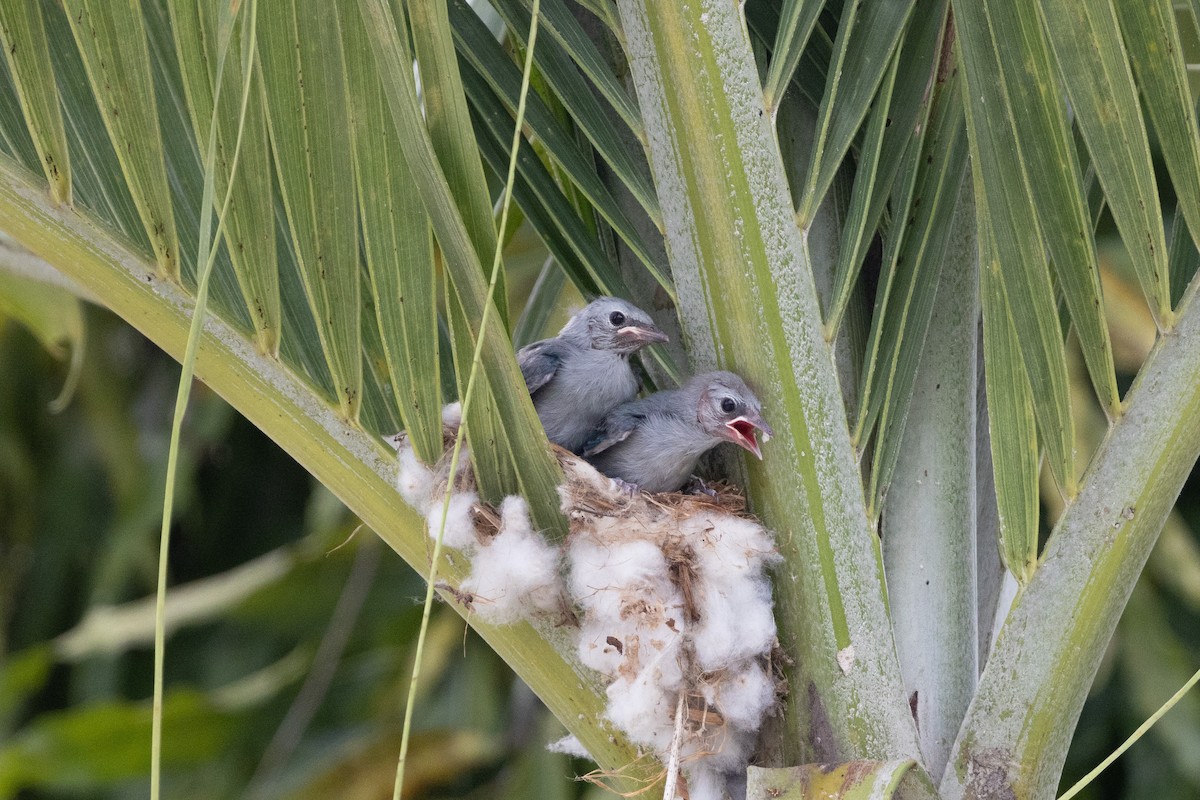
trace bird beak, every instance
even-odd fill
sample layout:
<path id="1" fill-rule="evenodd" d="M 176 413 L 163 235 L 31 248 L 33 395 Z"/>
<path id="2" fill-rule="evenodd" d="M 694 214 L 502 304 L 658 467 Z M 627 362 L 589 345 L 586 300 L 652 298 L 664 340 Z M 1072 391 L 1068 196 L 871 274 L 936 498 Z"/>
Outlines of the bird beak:
<path id="1" fill-rule="evenodd" d="M 762 456 L 761 450 L 755 434 L 756 430 L 762 432 L 764 444 L 773 434 L 772 429 L 760 415 L 752 411 L 725 423 L 730 433 L 729 439 L 761 460 Z"/>
<path id="2" fill-rule="evenodd" d="M 615 340 L 620 347 L 639 348 L 654 343 L 669 342 L 669 337 L 652 324 L 647 325 L 631 324 L 616 330 Z"/>

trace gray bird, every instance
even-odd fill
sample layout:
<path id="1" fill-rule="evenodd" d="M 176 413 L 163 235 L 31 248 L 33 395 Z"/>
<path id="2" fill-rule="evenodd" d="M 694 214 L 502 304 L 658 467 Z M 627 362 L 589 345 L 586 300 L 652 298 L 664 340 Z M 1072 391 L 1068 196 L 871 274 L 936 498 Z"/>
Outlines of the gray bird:
<path id="1" fill-rule="evenodd" d="M 578 452 L 593 429 L 610 410 L 636 397 L 640 385 L 628 361 L 628 356 L 650 343 L 668 341 L 668 337 L 659 330 L 644 311 L 621 299 L 602 297 L 593 301 L 570 319 L 556 337 L 528 345 L 517 352 L 517 359 L 538 414 L 549 439 L 567 450 Z"/>
<path id="2" fill-rule="evenodd" d="M 581 453 L 602 473 L 648 492 L 676 491 L 683 487 L 694 470 L 701 455 L 722 442 L 731 441 L 762 459 L 762 453 L 754 432 L 761 431 L 765 442 L 774 433 L 761 415 L 761 404 L 741 378 L 731 372 L 717 371 L 695 376 L 677 390 L 662 391 L 645 398 L 626 403 L 609 413 L 588 439 Z"/>

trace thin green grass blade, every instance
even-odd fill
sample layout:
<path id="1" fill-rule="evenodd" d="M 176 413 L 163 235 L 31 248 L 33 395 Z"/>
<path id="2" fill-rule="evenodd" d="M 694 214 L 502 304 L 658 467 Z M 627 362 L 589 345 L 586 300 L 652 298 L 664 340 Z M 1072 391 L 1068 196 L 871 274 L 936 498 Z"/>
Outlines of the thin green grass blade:
<path id="1" fill-rule="evenodd" d="M 826 338 L 832 341 L 840 324 L 864 258 L 882 218 L 905 151 L 915 130 L 922 130 L 929 113 L 931 97 L 930 80 L 941 57 L 943 33 L 950 1 L 943 0 L 938 5 L 913 19 L 906 32 L 894 66 L 895 76 L 887 76 L 881 86 L 862 142 L 848 216 L 843 228 L 842 240 L 835 269 L 836 287 L 825 327 Z"/>
<path id="2" fill-rule="evenodd" d="M 408 13 L 408 22 L 420 75 L 422 99 L 424 104 L 426 125 L 442 170 L 455 198 L 481 264 L 490 263 L 497 241 L 492 204 L 471 125 L 445 0 L 407 0 L 404 5 Z M 502 269 L 495 301 L 502 321 L 507 327 L 508 319 L 506 280 Z"/>
<path id="3" fill-rule="evenodd" d="M 615 265 L 602 250 L 596 237 L 590 232 L 550 172 L 527 141 L 522 140 L 518 163 L 518 179 L 513 193 L 528 220 L 545 240 L 549 249 L 560 259 L 583 293 L 627 294 L 625 283 Z M 481 153 L 495 175 L 502 176 L 507 167 L 508 158 L 502 136 L 511 129 L 512 117 L 481 76 L 470 64 L 464 64 L 463 80 L 480 128 L 476 136 Z M 567 252 L 560 250 L 565 244 Z"/>
<path id="4" fill-rule="evenodd" d="M 1025 11 L 1033 13 L 1035 6 L 1048 37 L 1078 125 L 1087 145 L 1114 219 L 1133 262 L 1138 280 L 1159 326 L 1170 326 L 1172 317 L 1165 237 L 1154 171 L 1140 105 L 1112 1 L 1026 0 Z M 1020 317 L 1015 296 L 1009 291 L 1015 316 Z M 997 242 L 1003 247 L 1003 234 L 997 229 Z"/>
<path id="5" fill-rule="evenodd" d="M 454 301 L 448 304 L 452 314 L 457 306 L 469 322 L 471 337 L 480 335 L 479 323 L 487 302 L 481 262 L 437 158 L 419 106 L 411 76 L 411 58 L 406 52 L 386 0 L 358 0 L 384 87 L 393 125 L 406 146 L 415 186 L 430 217 L 439 246 L 445 257 L 446 274 L 453 284 Z M 493 413 L 504 425 L 499 429 L 514 462 L 520 465 L 517 485 L 504 487 L 509 492 L 518 490 L 528 499 L 535 526 L 544 531 L 561 532 L 565 530 L 555 490 L 562 476 L 552 456 L 526 388 L 507 335 L 496 314 L 492 316 L 485 331 L 483 349 L 484 385 L 493 387 L 496 406 Z M 468 437 L 473 453 L 479 449 L 471 432 L 475 417 L 467 418 Z"/>
<path id="6" fill-rule="evenodd" d="M 70 205 L 72 201 L 71 174 L 69 150 L 43 15 L 41 2 L 25 0 L 19 2 L 0 2 L 0 42 L 18 94 L 28 129 L 50 187 L 51 198 L 57 203 Z"/>
<path id="7" fill-rule="evenodd" d="M 1070 800 L 1092 782 L 1130 747 L 1140 739 L 1168 712 L 1184 698 L 1200 681 L 1200 670 L 1197 670 L 1186 683 L 1153 714 L 1148 718 L 1115 750 L 1086 775 L 1077 782 L 1066 792 L 1059 796 L 1058 800 Z"/>
<path id="8" fill-rule="evenodd" d="M 412 722 L 425 640 L 434 599 L 434 590 L 437 583 L 438 568 L 454 485 L 453 480 L 447 482 L 442 507 L 441 522 L 435 538 L 434 550 L 431 557 L 421 624 L 405 710 L 402 738 L 393 796 L 394 800 L 400 800 L 404 781 L 407 752 L 411 736 Z M 518 151 L 521 140 L 534 53 L 537 37 L 539 1 L 535 0 L 528 37 L 528 48 L 523 69 L 510 152 L 510 159 L 506 175 L 500 213 L 499 234 L 502 241 L 509 220 Z M 477 380 L 482 375 L 481 363 L 484 335 L 475 344 L 465 390 L 462 396 L 463 423 L 456 432 L 448 475 L 456 475 L 467 422 L 474 396 Z M 492 302 L 502 270 L 501 266 L 502 254 L 498 247 L 494 254 L 483 317 L 480 324 L 481 330 L 486 331 L 489 314 L 495 306 Z"/>
<path id="9" fill-rule="evenodd" d="M 273 219 L 272 181 L 264 180 L 272 168 L 264 109 L 259 101 L 248 105 L 240 158 L 243 179 L 234 184 L 232 205 L 226 222 L 229 259 L 254 330 L 257 345 L 264 354 L 278 355 L 281 330 L 281 308 L 275 226 L 264 221 Z M 171 0 L 169 6 L 174 43 L 196 140 L 206 143 L 213 112 L 217 32 L 217 11 L 215 5 L 184 0 Z M 244 60 L 226 58 L 221 95 L 226 102 L 215 116 L 218 124 L 217 196 L 224 195 L 229 179 L 229 154 L 237 135 L 239 119 L 236 103 L 240 93 Z"/>
<path id="10" fill-rule="evenodd" d="M 549 33 L 549 40 L 544 36 L 536 56 L 540 71 L 550 73 L 557 62 L 557 45 L 588 79 L 618 118 L 630 129 L 637 140 L 645 144 L 646 134 L 637 105 L 618 77 L 614 75 L 605 58 L 574 16 L 565 3 L 552 2 L 540 7 L 542 34 Z M 505 18 L 515 35 L 520 36 L 523 28 L 522 22 L 528 20 L 528 13 L 532 0 L 521 0 L 520 7 L 528 12 L 519 18 L 509 10 L 515 8 L 510 0 L 499 0 L 495 4 L 497 11 Z M 572 102 L 580 102 L 578 98 L 572 97 Z M 559 91 L 565 97 L 568 92 Z M 547 74 L 547 81 L 553 76 Z"/>
<path id="11" fill-rule="evenodd" d="M 514 195 L 523 205 L 527 220 L 562 258 L 573 261 L 581 258 L 592 264 L 606 264 L 595 242 L 587 233 L 541 161 L 526 142 L 522 139 L 518 156 L 522 174 L 514 187 Z M 498 500 L 505 492 L 504 486 L 517 486 L 520 470 L 515 468 L 511 449 L 504 447 L 505 430 L 490 381 L 482 376 L 475 388 L 477 399 L 472 408 L 473 417 L 467 426 L 473 444 L 471 454 L 483 496 Z M 509 158 L 500 139 L 512 130 L 513 120 L 469 64 L 464 63 L 462 77 L 468 94 L 478 88 L 480 95 L 492 101 L 491 127 L 479 121 L 482 115 L 476 105 L 472 106 L 476 143 L 497 179 L 506 174 Z M 447 281 L 446 304 L 455 373 L 460 390 L 467 383 L 474 347 L 474 335 L 468 321 L 470 317 L 460 302 L 451 283 Z M 525 175 L 532 175 L 534 183 L 543 190 L 541 196 Z M 557 211 L 547 209 L 546 194 Z M 565 230 L 568 243 L 564 244 L 560 232 Z M 585 267 L 580 274 L 590 271 Z"/>
<path id="12" fill-rule="evenodd" d="M 422 200 L 411 190 L 413 181 L 403 148 L 391 120 L 365 29 L 357 9 L 349 7 L 340 14 L 354 133 L 355 174 L 361 218 L 364 255 L 369 274 L 371 301 L 385 364 L 403 425 L 418 457 L 429 464 L 442 455 L 441 397 L 437 334 L 437 298 L 432 236 Z"/>
<path id="13" fill-rule="evenodd" d="M 1018 340 L 1034 396 L 1034 409 L 1049 465 L 1059 487 L 1068 498 L 1077 491 L 1074 469 L 1074 434 L 1069 402 L 1066 357 L 1051 279 L 1037 215 L 1016 141 L 1020 129 L 1005 91 L 1004 76 L 997 55 L 998 42 L 984 7 L 979 3 L 955 0 L 954 10 L 961 50 L 961 63 L 966 75 L 967 121 L 978 210 L 986 208 L 1010 310 L 1020 336 Z"/>
<path id="14" fill-rule="evenodd" d="M 1032 393 L 1018 343 L 1018 333 L 1005 296 L 1004 283 L 999 274 L 1001 267 L 992 242 L 981 243 L 981 281 L 985 372 L 989 427 L 999 522 L 999 547 L 1003 563 L 1022 586 L 1030 580 L 1036 567 L 1038 535 L 1038 447 Z"/>
<path id="15" fill-rule="evenodd" d="M 674 290 L 669 279 L 655 263 L 645 244 L 596 171 L 595 166 L 586 160 L 568 131 L 557 121 L 540 97 L 535 94 L 528 99 L 528 127 L 553 159 L 638 259 L 673 298 Z M 474 70 L 474 76 L 483 80 L 510 113 L 514 109 L 521 82 L 520 71 L 500 49 L 499 45 L 474 12 L 461 0 L 449 2 L 450 17 L 460 55 Z M 661 213 L 654 199 L 644 211 L 661 226 Z M 478 84 L 466 87 L 472 101 L 480 97 Z M 653 198 L 653 188 L 640 176 L 645 196 Z M 643 175 L 632 163 L 629 168 L 632 174 Z M 626 182 L 614 164 L 618 180 Z M 636 184 L 627 186 L 636 197 Z"/>
<path id="16" fill-rule="evenodd" d="M 572 54 L 556 41 L 544 37 L 536 53 L 540 77 L 552 89 L 555 99 L 567 109 L 573 121 L 658 228 L 662 226 L 662 214 L 643 153 L 630 148 L 627 142 L 631 136 L 644 144 L 645 133 L 636 109 L 622 88 L 616 87 L 631 109 L 618 108 L 608 101 L 609 97 L 596 77 L 614 82 L 615 78 L 599 59 L 599 55 L 591 41 L 583 38 L 592 51 L 585 54 L 589 71 L 581 75 Z M 528 27 L 529 14 L 522 0 L 497 0 L 495 6 L 517 37 Z M 530 99 L 528 124 L 538 134 L 535 116 L 539 96 L 535 94 Z M 564 5 L 556 5 L 557 13 L 565 16 L 577 35 L 582 33 Z M 542 22 L 547 20 L 546 9 L 542 9 Z M 625 118 L 633 114 L 634 125 Z M 460 0 L 453 5 L 463 5 Z"/>
<path id="17" fill-rule="evenodd" d="M 268 124 L 276 169 L 300 273 L 335 389 L 335 401 L 346 420 L 357 420 L 362 385 L 361 312 L 356 204 L 351 143 L 345 129 L 348 115 L 343 57 L 335 5 L 316 0 L 272 0 L 265 8 L 258 32 Z"/>
<path id="18" fill-rule="evenodd" d="M 170 535 L 182 426 L 191 391 L 196 358 L 203 328 L 210 277 L 216 254 L 215 243 L 220 241 L 225 215 L 233 194 L 227 190 L 222 201 L 215 236 L 212 228 L 217 152 L 217 124 L 215 119 L 210 120 L 205 159 L 203 196 L 197 248 L 198 281 L 191 323 L 184 354 L 173 417 L 166 475 L 161 526 L 155 613 L 154 670 L 150 790 L 151 800 L 158 800 L 161 790 L 161 776 L 165 643 L 165 611 Z M 256 0 L 250 0 L 247 11 L 249 20 L 242 32 L 249 41 L 238 119 L 245 121 L 254 66 L 256 11 Z M 219 16 L 215 85 L 220 88 L 236 12 L 232 2 L 221 8 Z M 230 182 L 236 177 L 241 139 L 240 130 L 234 141 L 229 167 Z M 219 107 L 219 89 L 214 98 L 214 108 Z"/>
<path id="19" fill-rule="evenodd" d="M 914 0 L 903 0 L 902 2 L 848 3 L 840 22 L 833 61 L 830 65 L 807 182 L 798 203 L 797 220 L 803 230 L 810 224 L 867 113 L 887 70 L 915 4 Z"/>
<path id="20" fill-rule="evenodd" d="M 1193 239 L 1200 244 L 1200 135 L 1174 8 L 1171 0 L 1142 0 L 1138 2 L 1118 2 L 1114 5 L 1146 110 L 1154 127 L 1160 149 L 1178 199 L 1178 207 L 1192 232 Z"/>
<path id="21" fill-rule="evenodd" d="M 143 6 L 143 14 L 155 86 L 160 127 L 163 133 L 164 154 L 177 229 L 182 242 L 194 242 L 199 234 L 204 181 L 203 146 L 194 138 L 183 81 L 175 51 L 166 3 Z M 220 241 L 217 246 L 208 302 L 210 311 L 221 316 L 229 323 L 245 330 L 251 330 L 251 322 L 226 249 Z M 184 246 L 179 253 L 182 284 L 187 291 L 195 291 L 199 268 L 194 247 Z M 229 93 L 236 98 L 242 96 L 240 83 Z"/>
<path id="22" fill-rule="evenodd" d="M 177 281 L 180 273 L 179 244 L 170 197 L 149 57 L 140 3 L 99 0 L 64 0 L 64 6 L 93 92 L 161 275 Z"/>
<path id="23" fill-rule="evenodd" d="M 1022 169 L 1041 224 L 1041 230 L 1058 283 L 1075 324 L 1091 380 L 1101 404 L 1110 417 L 1120 414 L 1112 351 L 1102 303 L 1098 261 L 1069 119 L 1048 46 L 1032 6 L 1009 3 L 987 4 L 1003 95 L 1009 104 L 1013 130 L 1004 140 L 1016 147 L 1016 159 L 1008 168 Z"/>
<path id="24" fill-rule="evenodd" d="M 784 0 L 767 76 L 763 84 L 764 99 L 767 109 L 775 111 L 799 64 L 801 57 L 824 6 L 824 0 Z"/>

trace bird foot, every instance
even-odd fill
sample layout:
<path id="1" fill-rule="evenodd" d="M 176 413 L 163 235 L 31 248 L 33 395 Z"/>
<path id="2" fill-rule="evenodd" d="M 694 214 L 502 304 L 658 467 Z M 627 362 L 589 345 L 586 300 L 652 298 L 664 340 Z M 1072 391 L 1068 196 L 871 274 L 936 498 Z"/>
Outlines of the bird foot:
<path id="1" fill-rule="evenodd" d="M 612 478 L 612 480 L 617 489 L 631 497 L 636 496 L 640 490 L 639 486 L 633 483 L 627 482 L 619 478 Z"/>
<path id="2" fill-rule="evenodd" d="M 718 492 L 707 485 L 706 482 L 697 476 L 692 476 L 691 481 L 687 487 L 686 492 L 692 494 L 702 494 L 714 499 L 718 499 Z"/>

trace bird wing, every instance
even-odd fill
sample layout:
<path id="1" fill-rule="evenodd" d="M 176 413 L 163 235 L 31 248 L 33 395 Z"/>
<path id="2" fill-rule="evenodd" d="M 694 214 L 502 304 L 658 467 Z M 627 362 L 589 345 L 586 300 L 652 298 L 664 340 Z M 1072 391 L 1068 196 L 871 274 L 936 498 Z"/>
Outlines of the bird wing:
<path id="1" fill-rule="evenodd" d="M 552 379 L 560 366 L 566 353 L 566 346 L 556 339 L 546 339 L 526 346 L 518 351 L 517 359 L 529 392 L 531 396 Z"/>
<path id="2" fill-rule="evenodd" d="M 640 411 L 624 409 L 619 409 L 608 414 L 591 433 L 585 443 L 580 453 L 583 457 L 589 457 L 597 454 L 628 438 L 646 419 L 646 415 Z"/>

